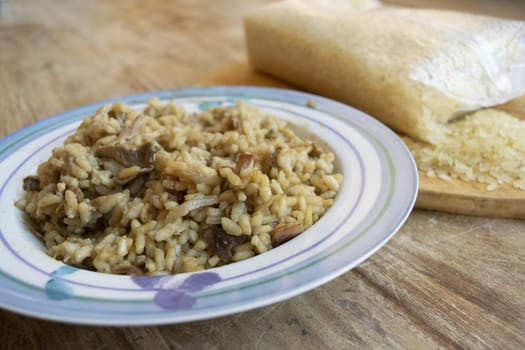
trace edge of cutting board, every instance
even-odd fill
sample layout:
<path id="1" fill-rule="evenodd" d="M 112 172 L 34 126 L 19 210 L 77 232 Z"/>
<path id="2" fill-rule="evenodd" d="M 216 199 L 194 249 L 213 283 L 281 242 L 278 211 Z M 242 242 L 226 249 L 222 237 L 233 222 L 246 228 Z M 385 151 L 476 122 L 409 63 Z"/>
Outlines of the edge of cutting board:
<path id="1" fill-rule="evenodd" d="M 467 215 L 513 218 L 525 218 L 525 191 L 516 190 L 509 187 L 499 189 L 492 191 L 487 191 L 484 184 L 456 180 L 446 181 L 435 178 L 429 178 L 423 173 L 419 172 L 419 186 L 418 195 L 415 206 L 417 208 Z M 295 89 L 288 84 L 277 80 L 269 76 L 254 70 L 246 63 L 237 63 L 216 70 L 206 75 L 199 80 L 196 85 L 204 86 L 213 85 L 246 85 L 276 87 Z M 521 119 L 525 119 L 525 98 L 521 98 L 498 108 L 507 112 Z"/>

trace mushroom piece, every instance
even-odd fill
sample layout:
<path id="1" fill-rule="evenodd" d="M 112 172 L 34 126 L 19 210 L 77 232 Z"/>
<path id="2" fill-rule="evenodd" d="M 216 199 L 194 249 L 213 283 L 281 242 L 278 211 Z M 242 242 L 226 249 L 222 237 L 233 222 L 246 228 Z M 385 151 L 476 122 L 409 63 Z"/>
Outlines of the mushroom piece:
<path id="1" fill-rule="evenodd" d="M 262 161 L 261 167 L 261 171 L 265 174 L 269 174 L 272 168 L 277 166 L 277 159 L 282 149 L 281 147 L 277 147 L 273 153 L 270 153 L 265 156 Z"/>
<path id="2" fill-rule="evenodd" d="M 149 142 L 137 147 L 131 147 L 124 144 L 111 144 L 99 147 L 95 151 L 95 155 L 99 157 L 111 159 L 126 167 L 137 166 L 141 168 L 141 173 L 147 173 L 153 171 L 154 167 L 154 157 L 155 153 L 158 149 L 157 145 Z"/>
<path id="3" fill-rule="evenodd" d="M 241 171 L 241 170 L 252 165 L 253 165 L 254 159 L 253 155 L 249 153 L 240 153 L 237 158 L 235 171 L 238 175 Z"/>
<path id="4" fill-rule="evenodd" d="M 139 115 L 129 126 L 123 129 L 114 141 L 106 145 L 100 146 L 95 148 L 95 155 L 99 157 L 111 159 L 124 166 L 124 167 L 139 166 L 141 169 L 140 174 L 148 173 L 154 170 L 154 154 L 158 151 L 159 147 L 156 143 L 148 142 L 137 147 L 133 147 L 129 145 L 129 140 L 133 138 L 138 133 L 140 128 L 145 122 L 145 118 L 143 115 Z"/>
<path id="5" fill-rule="evenodd" d="M 238 236 L 234 236 L 230 235 L 219 226 L 215 225 L 207 228 L 203 230 L 201 234 L 204 236 L 208 244 L 208 248 L 215 253 L 219 257 L 221 262 L 225 264 L 231 262 L 232 258 L 234 254 L 234 248 L 239 245 L 243 244 L 249 241 L 249 237 L 245 235 Z"/>
<path id="6" fill-rule="evenodd" d="M 23 179 L 23 189 L 26 191 L 39 191 L 40 189 L 40 180 L 35 176 L 28 176 Z"/>
<path id="7" fill-rule="evenodd" d="M 292 223 L 290 224 L 286 224 L 276 227 L 273 233 L 271 238 L 272 246 L 275 247 L 280 245 L 290 240 L 295 237 L 304 232 L 304 226 L 300 223 Z"/>
<path id="8" fill-rule="evenodd" d="M 319 158 L 319 157 L 322 153 L 321 148 L 320 150 L 314 142 L 313 144 L 312 142 L 310 151 L 308 152 L 308 156 L 315 158 Z"/>

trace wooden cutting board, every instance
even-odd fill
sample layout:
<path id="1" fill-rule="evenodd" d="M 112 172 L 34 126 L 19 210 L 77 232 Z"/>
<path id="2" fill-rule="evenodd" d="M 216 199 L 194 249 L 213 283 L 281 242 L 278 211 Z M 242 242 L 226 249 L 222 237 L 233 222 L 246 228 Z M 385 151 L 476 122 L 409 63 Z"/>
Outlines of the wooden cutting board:
<path id="1" fill-rule="evenodd" d="M 445 212 L 468 215 L 514 218 L 525 218 L 525 191 L 521 191 L 510 188 L 503 188 L 492 191 L 486 191 L 483 184 L 471 182 L 465 182 L 458 180 L 446 181 L 434 178 L 430 178 L 419 172 L 420 182 L 418 195 L 415 207 L 422 209 L 436 210 Z M 196 85 L 247 85 L 276 87 L 294 89 L 289 85 L 269 76 L 255 71 L 246 63 L 240 63 L 222 68 L 207 75 L 198 81 Z M 525 119 L 525 98 L 497 107 L 521 119 Z"/>

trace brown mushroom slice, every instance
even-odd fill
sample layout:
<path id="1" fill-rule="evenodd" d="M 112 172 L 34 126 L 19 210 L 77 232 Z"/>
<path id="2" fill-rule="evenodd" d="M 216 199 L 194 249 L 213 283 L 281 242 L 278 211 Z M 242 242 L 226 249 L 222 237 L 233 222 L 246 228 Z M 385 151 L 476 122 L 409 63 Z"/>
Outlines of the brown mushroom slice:
<path id="1" fill-rule="evenodd" d="M 201 233 L 206 240 L 208 244 L 208 249 L 214 253 L 220 258 L 221 263 L 225 264 L 231 262 L 234 252 L 234 248 L 249 241 L 250 237 L 246 236 L 248 235 L 234 236 L 230 235 L 224 231 L 219 225 L 215 225 L 204 229 Z"/>
<path id="2" fill-rule="evenodd" d="M 40 181 L 38 177 L 34 176 L 28 176 L 23 179 L 23 189 L 26 191 L 39 191 L 40 189 Z"/>
<path id="3" fill-rule="evenodd" d="M 276 147 L 275 152 L 267 154 L 262 160 L 261 169 L 263 173 L 268 175 L 270 172 L 272 168 L 277 166 L 277 159 L 282 149 L 281 147 Z"/>
<path id="4" fill-rule="evenodd" d="M 313 144 L 312 142 L 310 151 L 308 152 L 308 156 L 315 158 L 319 158 L 322 153 L 321 148 L 320 150 L 314 142 Z"/>
<path id="5" fill-rule="evenodd" d="M 254 159 L 253 155 L 249 153 L 240 153 L 237 158 L 235 171 L 238 175 L 240 173 L 242 169 L 249 167 L 253 165 Z"/>
<path id="6" fill-rule="evenodd" d="M 271 238 L 272 246 L 275 247 L 280 245 L 294 238 L 303 232 L 304 232 L 304 226 L 300 223 L 292 223 L 290 224 L 286 224 L 279 226 L 275 228 Z"/>
<path id="7" fill-rule="evenodd" d="M 138 166 L 142 169 L 140 173 L 145 173 L 153 171 L 154 167 L 154 156 L 158 148 L 155 144 L 149 142 L 137 147 L 131 147 L 124 144 L 112 144 L 99 147 L 95 151 L 95 155 L 99 157 L 111 159 L 117 162 L 125 167 Z"/>

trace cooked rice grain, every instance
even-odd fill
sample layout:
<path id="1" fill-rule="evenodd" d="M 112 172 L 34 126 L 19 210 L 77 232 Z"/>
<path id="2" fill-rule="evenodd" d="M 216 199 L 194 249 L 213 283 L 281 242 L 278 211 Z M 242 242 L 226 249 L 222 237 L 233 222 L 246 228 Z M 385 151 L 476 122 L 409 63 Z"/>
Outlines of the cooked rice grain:
<path id="1" fill-rule="evenodd" d="M 334 173 L 334 154 L 322 151 L 311 141 L 300 139 L 285 122 L 239 101 L 236 107 L 219 107 L 197 114 L 189 114 L 182 107 L 152 99 L 141 114 L 122 103 L 103 106 L 93 115 L 85 119 L 73 135 L 66 139 L 64 146 L 54 149 L 49 160 L 39 165 L 36 177 L 29 177 L 24 180 L 25 196 L 16 202 L 38 226 L 49 255 L 72 265 L 105 273 L 144 274 L 150 275 L 197 271 L 245 259 L 272 249 L 272 237 L 279 230 L 302 230 L 311 226 L 330 207 L 343 179 L 342 174 Z"/>

